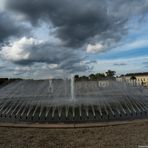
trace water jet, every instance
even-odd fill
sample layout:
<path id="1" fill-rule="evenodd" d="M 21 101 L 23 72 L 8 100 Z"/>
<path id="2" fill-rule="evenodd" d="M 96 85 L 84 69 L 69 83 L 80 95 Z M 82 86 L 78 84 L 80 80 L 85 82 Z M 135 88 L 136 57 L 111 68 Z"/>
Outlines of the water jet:
<path id="1" fill-rule="evenodd" d="M 73 77 L 68 80 L 57 79 L 49 80 L 21 80 L 8 84 L 0 89 L 0 106 L 1 122 L 17 122 L 36 123 L 34 122 L 43 123 L 70 123 L 99 122 L 108 121 L 136 119 L 143 118 L 147 118 L 148 106 L 148 91 L 145 87 L 141 92 L 141 87 L 129 85 L 125 83 L 118 82 L 114 80 L 92 81 L 75 81 Z M 3 115 L 5 118 L 4 120 Z"/>

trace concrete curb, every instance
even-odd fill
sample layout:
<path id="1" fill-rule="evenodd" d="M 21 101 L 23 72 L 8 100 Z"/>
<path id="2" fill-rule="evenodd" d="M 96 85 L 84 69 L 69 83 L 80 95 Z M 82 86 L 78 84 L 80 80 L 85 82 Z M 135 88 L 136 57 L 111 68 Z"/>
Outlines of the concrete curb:
<path id="1" fill-rule="evenodd" d="M 76 124 L 78 123 L 74 124 L 75 123 L 69 124 L 60 123 L 56 124 L 43 124 L 37 123 L 33 124 L 21 123 L 18 124 L 17 122 L 17 124 L 13 123 L 0 123 L 0 127 L 4 127 L 17 128 L 41 128 L 45 129 L 43 128 L 48 129 L 63 129 L 78 128 L 90 128 L 101 127 L 114 126 L 118 126 L 128 124 L 130 124 L 143 123 L 143 122 L 148 123 L 148 119 L 141 119 L 143 120 L 139 120 L 125 121 L 110 122 L 94 123 L 84 123 L 80 124 L 82 123 L 78 124 L 80 123 Z"/>

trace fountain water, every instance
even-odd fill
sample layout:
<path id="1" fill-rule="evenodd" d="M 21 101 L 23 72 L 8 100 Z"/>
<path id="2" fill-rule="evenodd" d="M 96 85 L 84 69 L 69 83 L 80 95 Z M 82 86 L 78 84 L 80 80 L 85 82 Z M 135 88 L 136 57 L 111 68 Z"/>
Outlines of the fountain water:
<path id="1" fill-rule="evenodd" d="M 49 81 L 49 93 L 52 94 L 53 93 L 53 89 L 52 80 L 51 78 Z"/>
<path id="2" fill-rule="evenodd" d="M 74 80 L 75 82 L 73 75 L 71 77 L 71 101 L 75 102 L 73 101 L 75 101 L 75 85 Z"/>
<path id="3" fill-rule="evenodd" d="M 19 121 L 26 122 L 69 122 L 76 121 L 80 122 L 95 121 L 100 121 L 121 120 L 135 118 L 147 118 L 146 114 L 148 111 L 148 89 L 143 89 L 141 92 L 141 87 L 139 86 L 134 87 L 128 84 L 115 81 L 81 81 L 75 82 L 73 77 L 71 77 L 71 80 L 61 80 L 63 79 L 55 80 L 29 80 L 17 81 L 4 86 L 0 88 L 0 114 L 1 116 L 0 121 L 21 122 Z"/>

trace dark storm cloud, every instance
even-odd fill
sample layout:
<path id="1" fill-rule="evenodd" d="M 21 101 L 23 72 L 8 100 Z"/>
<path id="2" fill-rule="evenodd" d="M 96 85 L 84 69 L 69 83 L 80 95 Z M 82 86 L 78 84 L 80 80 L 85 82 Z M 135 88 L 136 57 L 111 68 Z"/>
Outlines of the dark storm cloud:
<path id="1" fill-rule="evenodd" d="M 26 58 L 24 59 L 15 59 L 14 60 L 13 55 L 10 55 L 8 59 L 6 54 L 5 56 L 5 52 L 3 53 L 1 53 L 1 56 L 14 63 L 18 65 L 25 66 L 33 65 L 36 63 L 57 64 L 56 65 L 58 66 L 54 69 L 61 70 L 59 69 L 64 70 L 70 73 L 78 71 L 85 71 L 89 68 L 85 64 L 81 64 L 84 59 L 76 52 L 70 49 L 51 44 L 47 42 L 37 43 L 33 42 L 33 43 L 29 45 L 27 44 L 22 45 L 21 47 L 23 51 L 23 52 L 16 56 L 24 57 L 23 56 L 23 54 L 26 54 L 30 55 Z M 24 38 L 24 41 L 22 41 L 27 43 L 30 40 Z M 1 51 L 3 52 L 3 50 Z M 20 46 L 20 43 L 19 44 Z"/>
<path id="2" fill-rule="evenodd" d="M 38 24 L 42 20 L 48 22 L 46 23 L 52 22 L 53 26 L 57 28 L 57 36 L 65 42 L 65 45 L 72 47 L 78 47 L 88 42 L 93 42 L 93 38 L 97 35 L 99 40 L 112 39 L 118 42 L 127 32 L 125 25 L 128 20 L 131 16 L 137 15 L 141 15 L 148 12 L 148 1 L 144 0 L 138 1 L 140 0 L 116 0 L 112 1 L 108 0 L 73 0 L 75 1 L 69 0 L 30 0 L 6 0 L 6 8 L 17 11 L 25 14 L 27 19 L 29 20 L 34 24 Z"/>
<path id="3" fill-rule="evenodd" d="M 28 31 L 27 27 L 24 26 L 20 24 L 10 17 L 11 15 L 5 12 L 0 12 L 0 42 L 2 47 L 2 43 L 6 41 L 7 41 L 8 38 L 14 36 L 12 37 L 16 36 L 15 37 L 17 36 L 18 37 L 22 35 L 23 35 L 27 34 L 24 32 Z"/>
<path id="4" fill-rule="evenodd" d="M 101 44 L 105 50 L 104 51 L 111 49 L 113 42 L 116 47 L 116 43 L 120 41 L 128 32 L 127 24 L 130 19 L 135 16 L 142 16 L 148 12 L 148 0 L 113 0 L 115 1 L 107 0 L 5 0 L 5 9 L 9 11 L 16 12 L 24 16 L 24 21 L 31 23 L 35 27 L 43 22 L 49 24 L 54 28 L 56 37 L 58 37 L 62 42 L 61 46 L 57 45 L 53 45 L 48 42 L 39 44 L 35 44 L 28 46 L 24 47 L 24 51 L 29 53 L 29 57 L 25 59 L 18 59 L 14 60 L 8 59 L 10 61 L 16 64 L 25 66 L 28 65 L 32 65 L 36 63 L 56 64 L 58 65 L 57 70 L 61 69 L 67 71 L 71 73 L 76 71 L 85 71 L 89 69 L 88 65 L 92 63 L 83 63 L 84 59 L 80 53 L 78 52 L 89 44 L 95 45 L 97 43 L 101 43 Z M 24 35 L 24 29 L 22 25 L 18 22 L 12 21 L 11 17 L 6 17 L 4 12 L 0 16 L 0 33 L 0 41 L 3 41 L 9 37 L 12 36 Z M 123 63 L 115 64 L 113 65 L 119 66 L 123 66 Z"/>
<path id="5" fill-rule="evenodd" d="M 57 36 L 64 41 L 66 46 L 74 47 L 78 47 L 88 42 L 91 42 L 95 36 L 99 36 L 99 39 L 106 39 L 111 38 L 116 41 L 119 41 L 123 35 L 127 33 L 127 30 L 125 29 L 125 25 L 131 15 L 135 15 L 141 13 L 145 13 L 147 10 L 147 6 L 148 2 L 144 0 L 139 1 L 139 0 L 130 1 L 128 0 L 117 0 L 113 1 L 105 0 L 77 0 L 73 1 L 69 0 L 42 0 L 44 1 L 38 0 L 31 0 L 33 1 L 27 0 L 7 0 L 7 8 L 20 12 L 26 15 L 29 20 L 34 24 L 38 24 L 39 20 L 43 20 L 47 22 L 51 22 L 55 28 L 57 26 Z"/>

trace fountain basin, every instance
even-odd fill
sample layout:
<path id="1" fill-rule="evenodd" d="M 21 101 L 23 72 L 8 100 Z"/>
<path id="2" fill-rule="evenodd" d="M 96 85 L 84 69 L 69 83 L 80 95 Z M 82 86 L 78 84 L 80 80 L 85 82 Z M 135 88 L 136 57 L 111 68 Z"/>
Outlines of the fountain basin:
<path id="1" fill-rule="evenodd" d="M 148 106 L 147 94 L 148 90 L 143 90 L 124 84 L 114 81 L 108 81 L 102 85 L 100 85 L 100 82 L 76 82 L 68 80 L 44 80 L 40 81 L 26 80 L 12 83 L 5 86 L 0 89 L 0 122 L 23 123 L 75 123 L 96 122 L 113 121 L 130 120 L 143 118 L 147 118 Z"/>

